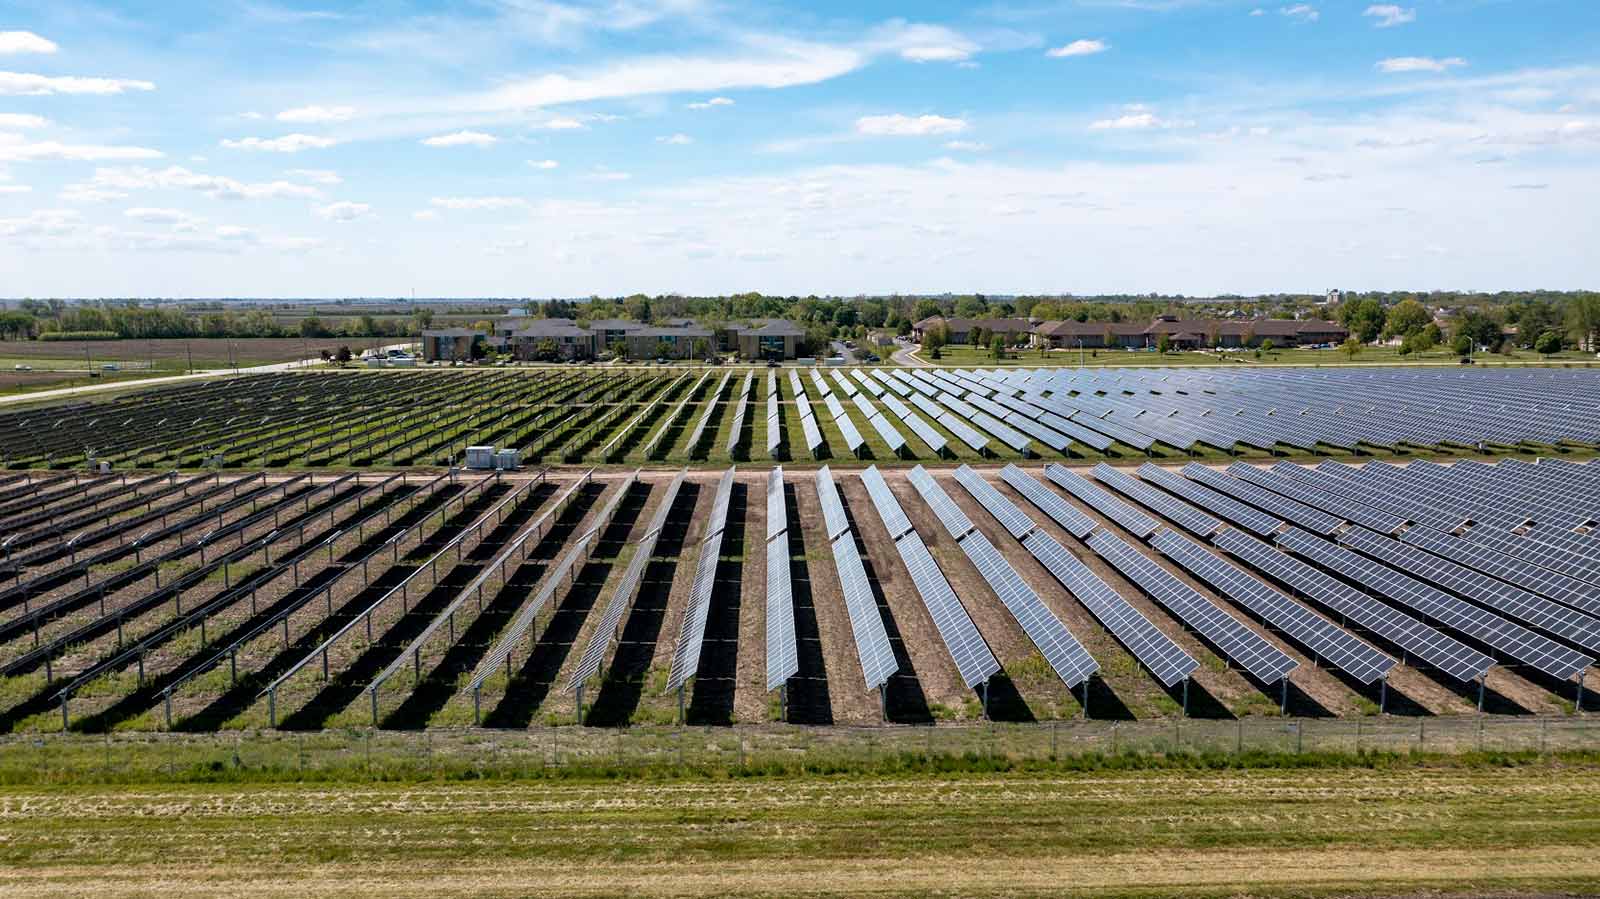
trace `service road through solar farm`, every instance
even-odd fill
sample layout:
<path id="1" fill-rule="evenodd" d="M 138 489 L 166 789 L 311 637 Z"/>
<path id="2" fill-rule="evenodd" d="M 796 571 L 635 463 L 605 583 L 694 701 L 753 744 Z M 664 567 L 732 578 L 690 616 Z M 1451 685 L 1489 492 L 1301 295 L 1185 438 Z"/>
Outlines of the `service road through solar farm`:
<path id="1" fill-rule="evenodd" d="M 1600 605 L 1600 381 L 1586 370 L 1213 370 L 564 369 L 280 374 L 218 379 L 0 415 L 0 769 L 0 854 L 32 877 L 0 880 L 0 889 L 27 895 L 71 894 L 73 866 L 126 862 L 126 890 L 243 892 L 238 865 L 289 866 L 272 889 L 325 892 L 366 864 L 348 892 L 382 895 L 891 893 L 1230 892 L 1220 859 L 1251 865 L 1253 892 L 1574 891 L 1595 883 L 1593 815 L 1572 815 L 1592 787 Z M 174 809 L 241 808 L 196 844 L 175 823 L 120 830 L 142 801 Z M 459 849 L 469 825 L 491 854 L 406 874 L 421 832 Z M 518 469 L 467 469 L 469 446 L 517 450 Z M 368 853 L 340 850 L 339 828 L 394 834 Z M 570 870 L 591 852 L 627 862 L 581 883 Z M 325 816 L 297 780 L 340 782 Z M 704 770 L 763 775 L 745 786 L 696 778 Z M 486 881 L 482 861 L 503 856 L 516 874 Z M 141 800 L 110 787 L 118 778 L 153 785 Z M 1101 878 L 1094 858 L 1112 859 L 1131 879 Z M 469 773 L 499 783 L 476 790 L 450 782 Z M 419 778 L 443 782 L 405 789 L 374 782 Z M 1273 797 L 1308 790 L 1292 813 Z"/>

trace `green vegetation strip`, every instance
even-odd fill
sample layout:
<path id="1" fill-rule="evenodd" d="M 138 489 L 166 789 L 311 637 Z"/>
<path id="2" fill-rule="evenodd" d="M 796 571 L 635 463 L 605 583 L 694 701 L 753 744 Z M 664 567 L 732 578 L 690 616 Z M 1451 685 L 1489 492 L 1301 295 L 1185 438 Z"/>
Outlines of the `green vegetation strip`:
<path id="1" fill-rule="evenodd" d="M 985 770 L 977 758 L 935 770 L 899 769 L 845 776 L 521 780 L 494 782 L 242 785 L 227 783 L 120 788 L 84 786 L 0 788 L 0 890 L 16 895 L 525 896 L 829 896 L 955 896 L 1380 895 L 1592 892 L 1600 883 L 1600 821 L 1584 798 L 1600 787 L 1600 761 L 1592 756 L 1469 756 L 1446 760 L 1382 756 L 1308 757 L 1294 770 L 1244 769 L 1191 757 L 1143 767 L 1112 760 L 1033 770 Z"/>

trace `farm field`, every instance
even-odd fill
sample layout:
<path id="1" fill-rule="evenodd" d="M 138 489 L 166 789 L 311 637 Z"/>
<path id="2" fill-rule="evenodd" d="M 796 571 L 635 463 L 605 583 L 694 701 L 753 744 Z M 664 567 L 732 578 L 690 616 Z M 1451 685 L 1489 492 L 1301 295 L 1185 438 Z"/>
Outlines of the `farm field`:
<path id="1" fill-rule="evenodd" d="M 65 341 L 0 341 L 0 370 L 10 374 L 16 364 L 27 364 L 40 371 L 53 370 L 84 371 L 87 359 L 96 368 L 110 362 L 130 371 L 186 371 L 192 357 L 194 369 L 214 369 L 230 367 L 230 359 L 242 367 L 280 363 L 318 357 L 321 351 L 335 352 L 340 346 L 349 346 L 357 356 L 366 348 L 404 341 L 400 339 L 370 338 L 196 338 L 180 339 Z"/>
<path id="2" fill-rule="evenodd" d="M 140 380 L 178 372 L 157 372 L 153 374 L 147 370 L 112 372 L 99 372 L 94 377 L 80 370 L 39 370 L 27 372 L 0 369 L 0 395 L 26 394 L 37 391 Z"/>
<path id="3" fill-rule="evenodd" d="M 712 779 L 87 786 L 0 788 L 0 892 L 26 897 L 97 896 L 747 896 L 1096 896 L 1235 895 L 1246 881 L 1253 896 L 1548 896 L 1592 893 L 1600 884 L 1597 823 L 1581 797 L 1600 787 L 1600 774 L 1588 760 L 1559 758 L 1502 767 L 1452 763 L 1260 770 L 1196 769 L 953 773 Z"/>

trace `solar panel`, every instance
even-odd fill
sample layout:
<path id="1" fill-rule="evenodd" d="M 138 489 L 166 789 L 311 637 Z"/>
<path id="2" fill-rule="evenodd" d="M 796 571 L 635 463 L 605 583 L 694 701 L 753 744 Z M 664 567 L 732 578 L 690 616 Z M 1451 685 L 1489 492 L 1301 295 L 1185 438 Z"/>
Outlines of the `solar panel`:
<path id="1" fill-rule="evenodd" d="M 864 439 L 857 429 L 853 421 L 841 409 L 839 417 L 835 420 L 835 424 L 839 429 L 845 441 L 847 449 L 853 453 L 857 452 L 864 443 Z"/>
<path id="2" fill-rule="evenodd" d="M 934 560 L 917 534 L 909 532 L 896 542 L 896 547 L 965 684 L 971 689 L 988 680 L 1000 667 Z"/>
<path id="3" fill-rule="evenodd" d="M 1208 537 L 1222 526 L 1221 522 L 1209 515 L 1167 494 L 1163 493 L 1104 463 L 1099 463 L 1093 470 L 1096 479 L 1166 518 L 1188 531 L 1202 537 Z"/>
<path id="4" fill-rule="evenodd" d="M 574 690 L 598 671 L 612 640 L 617 636 L 618 626 L 628 604 L 633 598 L 640 584 L 668 515 L 687 473 L 681 471 L 668 486 L 638 545 L 629 565 L 603 610 L 600 621 L 592 633 L 580 660 L 568 682 L 568 692 Z"/>
<path id="5" fill-rule="evenodd" d="M 1408 524 L 1404 517 L 1398 516 L 1326 491 L 1308 487 L 1293 479 L 1276 472 L 1236 462 L 1227 469 L 1227 473 L 1312 507 L 1324 510 L 1346 521 L 1366 526 L 1382 533 L 1394 533 Z"/>
<path id="6" fill-rule="evenodd" d="M 1243 607 L 1322 659 L 1345 671 L 1363 685 L 1385 676 L 1396 660 L 1370 646 L 1336 625 L 1317 615 L 1257 578 L 1222 560 L 1199 544 L 1169 529 L 1153 537 L 1152 546 L 1191 574 L 1209 584 L 1221 594 Z"/>
<path id="7" fill-rule="evenodd" d="M 770 540 L 787 531 L 787 508 L 784 487 L 784 476 L 782 466 L 776 466 L 767 475 L 766 512 L 766 523 L 767 539 Z"/>
<path id="8" fill-rule="evenodd" d="M 802 418 L 809 418 L 814 416 L 814 411 L 809 400 L 802 394 L 797 394 L 794 401 L 798 411 Z"/>
<path id="9" fill-rule="evenodd" d="M 814 369 L 809 371 L 810 379 L 816 387 L 820 395 L 826 397 L 831 395 L 831 389 L 818 371 Z"/>
<path id="10" fill-rule="evenodd" d="M 891 451 L 898 455 L 906 444 L 906 440 L 883 415 L 879 414 L 868 420 Z"/>
<path id="11" fill-rule="evenodd" d="M 1045 470 L 1046 477 L 1141 539 L 1145 538 L 1157 528 L 1158 524 L 1153 519 L 1119 500 L 1075 473 L 1052 462 Z"/>
<path id="12" fill-rule="evenodd" d="M 804 415 L 801 422 L 808 451 L 815 459 L 823 442 L 822 436 L 814 417 L 810 415 Z"/>
<path id="13" fill-rule="evenodd" d="M 1376 592 L 1422 613 L 1444 625 L 1496 649 L 1559 680 L 1566 680 L 1589 667 L 1593 659 L 1550 640 L 1493 613 L 1447 594 L 1401 573 L 1299 529 L 1292 529 L 1277 536 L 1280 545 Z"/>
<path id="14" fill-rule="evenodd" d="M 1009 501 L 977 472 L 966 465 L 962 465 L 955 471 L 955 479 L 1015 538 L 1020 540 L 1038 527 L 1033 520 Z"/>
<path id="15" fill-rule="evenodd" d="M 878 513 L 890 535 L 892 540 L 897 540 L 903 535 L 914 530 L 914 528 L 882 476 L 875 466 L 869 466 L 860 476 Z"/>
<path id="16" fill-rule="evenodd" d="M 858 392 L 858 388 L 846 377 L 844 372 L 837 369 L 831 372 L 834 380 L 847 396 L 855 396 Z"/>
<path id="17" fill-rule="evenodd" d="M 1354 622 L 1418 659 L 1463 682 L 1479 679 L 1494 663 L 1493 659 L 1405 613 L 1395 609 L 1241 531 L 1226 529 L 1215 536 L 1215 545 L 1262 573 L 1348 621 Z"/>
<path id="18" fill-rule="evenodd" d="M 1337 537 L 1340 543 L 1468 599 L 1588 649 L 1600 651 L 1600 620 L 1403 543 L 1359 527 L 1352 527 Z"/>
<path id="19" fill-rule="evenodd" d="M 972 422 L 995 436 L 1012 448 L 1026 454 L 1029 450 L 1030 442 L 1028 437 L 985 412 L 976 411 L 970 417 Z"/>
<path id="20" fill-rule="evenodd" d="M 769 393 L 768 404 L 766 438 L 768 455 L 776 457 L 784 439 L 784 431 L 780 415 L 778 398 L 776 393 Z"/>
<path id="21" fill-rule="evenodd" d="M 832 541 L 831 546 L 852 629 L 853 636 L 868 689 L 877 689 L 885 684 L 898 668 L 877 604 L 851 532 L 847 530 Z"/>
<path id="22" fill-rule="evenodd" d="M 864 416 L 869 419 L 879 414 L 865 394 L 859 392 L 851 397 L 851 401 Z"/>
<path id="23" fill-rule="evenodd" d="M 1184 476 L 1230 496 L 1255 506 L 1279 518 L 1292 522 L 1318 534 L 1332 534 L 1343 524 L 1339 519 L 1297 501 L 1196 463 L 1188 463 L 1181 471 Z"/>
<path id="24" fill-rule="evenodd" d="M 781 468 L 769 481 L 768 508 L 768 539 L 765 546 L 766 570 L 766 688 L 769 692 L 785 683 L 799 671 L 787 528 L 782 526 L 774 533 L 772 521 L 785 522 Z M 774 506 L 779 511 L 776 518 L 773 513 Z"/>
<path id="25" fill-rule="evenodd" d="M 1169 688 L 1186 679 L 1199 667 L 1199 662 L 1169 638 L 1090 569 L 1046 533 L 1035 530 L 1022 543 L 1046 569 L 1136 658 L 1165 686 Z"/>
<path id="26" fill-rule="evenodd" d="M 838 494 L 830 469 L 825 465 L 816 471 L 815 479 L 816 487 L 823 511 L 828 540 L 831 541 L 849 530 L 849 523 Z"/>
<path id="27" fill-rule="evenodd" d="M 1070 440 L 1039 422 L 1029 418 L 1018 412 L 1009 412 L 1002 420 L 1025 434 L 1038 440 L 1058 452 L 1065 452 L 1071 444 Z"/>
<path id="28" fill-rule="evenodd" d="M 836 420 L 845 416 L 845 410 L 837 395 L 830 394 L 825 397 L 825 404 L 832 419 Z"/>
<path id="29" fill-rule="evenodd" d="M 1099 526 L 1092 519 L 1034 478 L 1030 476 L 1014 465 L 1008 465 L 1001 471 L 1001 478 L 1052 519 L 1075 537 L 1082 539 Z"/>
<path id="30" fill-rule="evenodd" d="M 943 436 L 935 429 L 914 413 L 908 412 L 903 418 L 907 426 L 937 455 L 942 454 L 946 448 L 946 442 Z"/>
<path id="31" fill-rule="evenodd" d="M 703 539 L 688 607 L 685 612 L 667 683 L 668 690 L 677 690 L 697 673 L 717 570 L 734 472 L 730 468 L 721 480 L 707 527 L 707 536 Z"/>
<path id="32" fill-rule="evenodd" d="M 910 472 L 908 479 L 924 500 L 933 510 L 941 523 L 954 539 L 959 540 L 975 527 L 963 511 L 957 506 L 922 466 L 918 465 Z"/>
<path id="33" fill-rule="evenodd" d="M 1156 484 L 1245 529 L 1261 536 L 1271 536 L 1283 527 L 1283 521 L 1151 463 L 1144 463 L 1136 470 L 1142 480 Z"/>
<path id="34" fill-rule="evenodd" d="M 1509 582 L 1520 585 L 1538 594 L 1591 614 L 1600 615 L 1600 587 L 1541 567 L 1530 562 L 1423 527 L 1413 527 L 1401 535 L 1401 540 Z"/>
<path id="35" fill-rule="evenodd" d="M 975 530 L 960 541 L 960 546 L 1063 683 L 1071 689 L 1089 678 L 1100 668 L 1097 662 L 981 532 Z M 1018 515 L 1022 514 L 1012 506 L 1011 511 Z"/>
<path id="36" fill-rule="evenodd" d="M 988 439 L 960 419 L 947 413 L 943 413 L 936 417 L 937 421 L 964 443 L 977 452 L 982 453 L 988 448 Z"/>
<path id="37" fill-rule="evenodd" d="M 1297 662 L 1193 589 L 1184 584 L 1151 559 L 1109 531 L 1100 530 L 1086 541 L 1092 549 L 1187 625 L 1203 636 L 1225 656 L 1263 683 L 1275 683 L 1286 677 L 1298 666 Z"/>

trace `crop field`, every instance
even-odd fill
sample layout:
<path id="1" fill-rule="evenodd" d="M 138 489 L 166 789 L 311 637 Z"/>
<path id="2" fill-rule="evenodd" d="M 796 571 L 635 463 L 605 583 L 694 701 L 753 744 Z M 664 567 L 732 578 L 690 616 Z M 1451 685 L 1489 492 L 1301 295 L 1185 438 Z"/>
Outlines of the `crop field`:
<path id="1" fill-rule="evenodd" d="M 1362 457 L 1510 452 L 1560 454 L 1592 452 L 1600 437 L 1594 373 L 1578 369 L 1516 369 L 1465 372 L 1418 369 L 1324 370 L 1092 369 L 927 370 L 913 369 L 602 369 L 561 367 L 524 370 L 280 373 L 153 388 L 107 400 L 42 406 L 0 415 L 0 464 L 12 468 L 74 468 L 91 459 L 118 468 L 380 468 L 461 465 L 468 445 L 517 448 L 527 463 L 605 465 L 830 462 L 837 465 L 1039 459 L 1064 461 L 1297 456 Z"/>
<path id="2" fill-rule="evenodd" d="M 317 357 L 323 351 L 334 352 L 341 346 L 349 346 L 356 355 L 368 347 L 398 342 L 394 339 L 362 338 L 196 338 L 192 339 L 139 339 L 76 341 L 0 341 L 0 369 L 10 371 L 18 364 L 28 365 L 37 370 L 83 371 L 89 364 L 97 368 L 107 363 L 114 363 L 123 369 L 145 371 L 185 371 L 192 365 L 194 369 L 221 369 L 236 363 L 240 367 L 288 362 Z"/>

